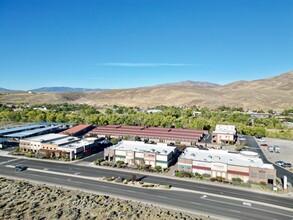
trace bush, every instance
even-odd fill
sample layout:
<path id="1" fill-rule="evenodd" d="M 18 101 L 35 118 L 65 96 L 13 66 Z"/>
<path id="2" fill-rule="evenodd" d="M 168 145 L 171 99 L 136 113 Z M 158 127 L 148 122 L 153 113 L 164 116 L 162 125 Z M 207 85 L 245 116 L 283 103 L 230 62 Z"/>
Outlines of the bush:
<path id="1" fill-rule="evenodd" d="M 234 182 L 237 182 L 242 183 L 244 181 L 240 178 L 232 178 L 233 183 Z"/>
<path id="2" fill-rule="evenodd" d="M 212 177 L 211 179 L 210 177 L 210 181 L 213 182 L 217 181 L 217 178 Z"/>
<path id="3" fill-rule="evenodd" d="M 109 166 L 111 164 L 107 161 L 104 161 L 99 164 L 102 166 Z"/>
<path id="4" fill-rule="evenodd" d="M 162 169 L 162 167 L 160 166 L 155 166 L 155 170 L 158 172 L 160 172 Z"/>
<path id="5" fill-rule="evenodd" d="M 100 163 L 105 161 L 104 158 L 100 158 L 94 161 L 95 166 L 96 165 L 100 165 L 102 164 Z"/>
<path id="6" fill-rule="evenodd" d="M 120 166 L 124 164 L 124 161 L 120 160 L 116 161 L 117 166 L 119 163 Z"/>
<path id="7" fill-rule="evenodd" d="M 267 185 L 267 183 L 263 181 L 262 182 L 261 180 L 260 185 L 265 186 Z"/>
<path id="8" fill-rule="evenodd" d="M 165 189 L 170 189 L 171 187 L 171 185 L 163 185 L 162 187 Z"/>
<path id="9" fill-rule="evenodd" d="M 141 186 L 144 187 L 148 187 L 146 188 L 150 187 L 152 188 L 153 186 L 154 188 L 154 184 L 145 184 Z"/>
<path id="10" fill-rule="evenodd" d="M 201 175 L 205 178 L 210 178 L 212 176 L 209 174 L 205 173 Z"/>
<path id="11" fill-rule="evenodd" d="M 191 178 L 192 176 L 192 174 L 185 171 L 177 171 L 179 172 L 175 172 L 175 176 L 178 177 L 182 178 L 183 177 Z"/>
<path id="12" fill-rule="evenodd" d="M 196 173 L 194 174 L 195 178 L 202 180 L 204 178 L 203 175 L 199 174 L 200 173 Z"/>
<path id="13" fill-rule="evenodd" d="M 35 153 L 31 152 L 29 152 L 25 154 L 26 157 L 31 158 L 35 157 Z"/>

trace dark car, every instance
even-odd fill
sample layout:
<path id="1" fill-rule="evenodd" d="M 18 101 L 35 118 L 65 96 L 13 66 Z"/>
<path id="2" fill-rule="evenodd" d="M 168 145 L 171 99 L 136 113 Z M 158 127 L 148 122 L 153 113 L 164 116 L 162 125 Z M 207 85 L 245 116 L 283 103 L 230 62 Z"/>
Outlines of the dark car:
<path id="1" fill-rule="evenodd" d="M 26 166 L 21 165 L 17 165 L 16 167 L 15 165 L 15 171 L 20 171 L 18 172 L 22 171 L 27 170 L 28 167 Z"/>
<path id="2" fill-rule="evenodd" d="M 292 167 L 291 163 L 284 163 L 280 166 L 285 167 L 291 168 Z"/>
<path id="3" fill-rule="evenodd" d="M 276 161 L 275 164 L 281 166 L 286 162 L 283 161 Z"/>

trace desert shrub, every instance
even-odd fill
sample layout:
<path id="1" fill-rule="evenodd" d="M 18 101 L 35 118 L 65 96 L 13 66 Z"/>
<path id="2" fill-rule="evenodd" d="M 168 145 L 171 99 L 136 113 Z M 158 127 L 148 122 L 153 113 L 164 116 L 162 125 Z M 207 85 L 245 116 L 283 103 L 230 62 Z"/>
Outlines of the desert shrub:
<path id="1" fill-rule="evenodd" d="M 205 173 L 201 175 L 205 178 L 210 178 L 212 176 L 209 174 Z"/>
<path id="2" fill-rule="evenodd" d="M 223 177 L 218 176 L 217 178 L 216 176 L 216 180 L 219 182 L 222 182 L 226 179 Z"/>
<path id="3" fill-rule="evenodd" d="M 99 163 L 101 164 L 99 165 L 104 166 L 109 166 L 111 164 L 107 161 L 104 161 Z"/>
<path id="4" fill-rule="evenodd" d="M 213 182 L 217 181 L 217 178 L 213 177 L 209 179 L 211 180 L 209 181 Z"/>
<path id="5" fill-rule="evenodd" d="M 267 185 L 267 183 L 263 181 L 262 182 L 261 180 L 260 185 L 265 186 Z"/>
<path id="6" fill-rule="evenodd" d="M 196 172 L 194 175 L 195 178 L 202 180 L 204 178 L 203 175 L 200 174 Z"/>
<path id="7" fill-rule="evenodd" d="M 96 165 L 100 165 L 102 164 L 100 163 L 105 161 L 104 158 L 100 158 L 94 161 L 95 166 Z"/>
<path id="8" fill-rule="evenodd" d="M 233 183 L 234 182 L 237 182 L 242 183 L 244 181 L 240 178 L 232 178 Z"/>
<path id="9" fill-rule="evenodd" d="M 189 178 L 192 177 L 192 174 L 188 172 L 184 171 L 177 171 L 179 172 L 175 172 L 175 176 L 180 177 L 180 178 L 185 177 Z"/>
<path id="10" fill-rule="evenodd" d="M 124 164 L 124 161 L 120 160 L 116 161 L 117 166 L 119 163 L 120 166 Z"/>
<path id="11" fill-rule="evenodd" d="M 171 185 L 163 185 L 162 187 L 165 189 L 170 189 L 171 187 Z"/>
<path id="12" fill-rule="evenodd" d="M 160 172 L 162 169 L 162 167 L 160 166 L 155 166 L 155 170 L 158 172 Z"/>
<path id="13" fill-rule="evenodd" d="M 35 157 L 35 153 L 31 152 L 29 152 L 25 154 L 26 157 L 31 158 Z"/>
<path id="14" fill-rule="evenodd" d="M 148 187 L 146 188 L 150 187 L 150 188 L 154 187 L 154 184 L 145 184 L 141 186 L 144 187 Z"/>

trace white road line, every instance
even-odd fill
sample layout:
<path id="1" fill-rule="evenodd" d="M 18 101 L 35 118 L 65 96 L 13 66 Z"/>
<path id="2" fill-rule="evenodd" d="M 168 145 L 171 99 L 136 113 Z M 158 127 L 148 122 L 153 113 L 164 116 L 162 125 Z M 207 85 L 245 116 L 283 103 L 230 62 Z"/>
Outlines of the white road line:
<path id="1" fill-rule="evenodd" d="M 230 209 L 229 210 L 229 211 L 237 213 L 241 213 L 241 211 Z"/>
<path id="2" fill-rule="evenodd" d="M 136 193 L 136 191 L 131 190 L 127 190 L 127 191 L 132 193 Z"/>
<path id="3" fill-rule="evenodd" d="M 247 206 L 251 207 L 253 205 L 251 203 L 247 202 L 243 202 L 243 206 Z"/>
<path id="4" fill-rule="evenodd" d="M 14 158 L 16 159 L 13 159 L 6 161 L 1 162 L 0 165 L 2 165 L 12 162 L 19 160 L 21 159 L 18 158 Z"/>
<path id="5" fill-rule="evenodd" d="M 248 209 L 252 209 L 260 211 L 265 212 L 276 214 L 288 217 L 292 217 L 292 216 L 278 212 L 276 212 L 272 211 L 259 208 L 253 207 L 247 207 Z M 239 205 L 234 203 L 232 203 L 221 201 L 216 200 L 207 198 L 205 200 L 218 203 L 226 204 L 234 206 L 241 207 L 243 208 L 243 205 Z"/>
<path id="6" fill-rule="evenodd" d="M 203 205 L 201 203 L 193 202 L 190 203 L 197 205 Z"/>
<path id="7" fill-rule="evenodd" d="M 168 199 L 166 196 L 162 196 L 158 195 L 159 196 L 155 196 L 161 198 Z"/>

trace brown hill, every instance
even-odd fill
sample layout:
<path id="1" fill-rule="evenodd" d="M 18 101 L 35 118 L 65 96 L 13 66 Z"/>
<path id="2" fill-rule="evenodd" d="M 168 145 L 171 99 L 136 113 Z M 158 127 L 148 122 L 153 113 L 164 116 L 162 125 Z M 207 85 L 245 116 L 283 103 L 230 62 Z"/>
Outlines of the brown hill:
<path id="1" fill-rule="evenodd" d="M 64 102 L 83 103 L 100 106 L 107 105 L 121 105 L 130 106 L 153 107 L 158 105 L 189 106 L 194 105 L 212 107 L 217 107 L 221 105 L 249 108 L 250 109 L 259 109 L 268 110 L 266 109 L 282 110 L 285 108 L 293 107 L 293 71 L 275 77 L 251 81 L 240 81 L 225 85 L 211 88 L 205 88 L 195 87 L 191 85 L 166 85 L 129 89 L 107 90 L 96 92 L 57 93 L 40 93 L 30 94 L 26 92 L 4 92 L 0 93 L 0 102 L 5 103 L 11 102 L 14 103 L 18 102 L 27 103 L 60 103 Z"/>
<path id="2" fill-rule="evenodd" d="M 162 84 L 156 86 L 162 87 L 169 86 L 188 86 L 200 88 L 210 88 L 219 87 L 220 85 L 218 84 L 206 82 L 196 81 L 186 80 L 188 81 L 184 81 L 172 83 Z"/>

